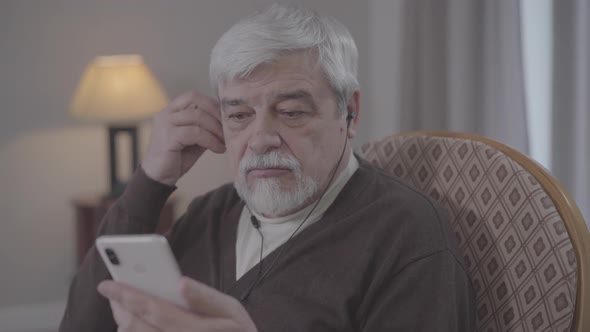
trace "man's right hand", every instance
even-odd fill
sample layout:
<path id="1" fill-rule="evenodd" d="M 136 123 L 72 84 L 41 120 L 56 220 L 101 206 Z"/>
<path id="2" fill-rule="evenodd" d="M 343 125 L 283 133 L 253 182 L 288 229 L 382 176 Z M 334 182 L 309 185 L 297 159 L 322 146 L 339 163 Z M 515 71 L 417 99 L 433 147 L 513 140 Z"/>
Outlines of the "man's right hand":
<path id="1" fill-rule="evenodd" d="M 194 91 L 182 95 L 173 100 L 166 108 L 154 116 L 151 137 L 145 157 L 142 163 L 142 168 L 149 177 L 164 184 L 173 185 L 190 169 L 204 152 L 209 149 L 217 153 L 225 153 L 225 145 L 218 104 L 214 99 Z"/>

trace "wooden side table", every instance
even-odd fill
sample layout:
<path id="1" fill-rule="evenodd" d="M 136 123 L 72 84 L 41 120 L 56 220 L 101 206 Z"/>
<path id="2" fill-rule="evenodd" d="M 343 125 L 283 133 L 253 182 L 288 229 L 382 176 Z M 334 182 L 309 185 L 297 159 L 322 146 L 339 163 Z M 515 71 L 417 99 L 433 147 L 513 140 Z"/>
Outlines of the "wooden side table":
<path id="1" fill-rule="evenodd" d="M 93 245 L 95 241 L 98 227 L 108 209 L 116 201 L 113 199 L 107 199 L 97 196 L 90 196 L 82 197 L 73 198 L 73 203 L 75 210 L 76 221 L 77 261 L 77 265 L 80 265 L 86 254 Z M 160 220 L 157 226 L 156 232 L 163 235 L 174 224 L 174 199 L 169 199 L 165 205 L 160 216 Z"/>

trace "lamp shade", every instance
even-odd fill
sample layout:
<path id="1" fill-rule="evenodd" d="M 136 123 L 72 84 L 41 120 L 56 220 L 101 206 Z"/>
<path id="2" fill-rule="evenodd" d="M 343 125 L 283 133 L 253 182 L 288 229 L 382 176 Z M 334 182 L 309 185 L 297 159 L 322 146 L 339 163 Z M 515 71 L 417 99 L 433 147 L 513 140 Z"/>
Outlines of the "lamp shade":
<path id="1" fill-rule="evenodd" d="M 97 56 L 88 66 L 80 81 L 70 106 L 70 113 L 79 118 L 115 124 L 123 124 L 136 122 L 162 109 L 167 103 L 167 96 L 150 70 L 143 62 L 142 56 L 137 55 Z"/>

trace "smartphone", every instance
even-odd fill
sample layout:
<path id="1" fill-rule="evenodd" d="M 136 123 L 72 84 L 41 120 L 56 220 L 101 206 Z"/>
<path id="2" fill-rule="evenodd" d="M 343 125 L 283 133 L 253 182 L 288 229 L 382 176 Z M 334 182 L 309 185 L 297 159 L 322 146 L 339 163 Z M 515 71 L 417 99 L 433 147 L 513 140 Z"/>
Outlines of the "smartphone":
<path id="1" fill-rule="evenodd" d="M 114 281 L 121 282 L 184 308 L 189 308 L 180 292 L 179 281 L 182 275 L 166 238 L 160 235 L 151 234 L 147 235 L 108 235 L 98 237 L 96 241 L 97 248 Z"/>

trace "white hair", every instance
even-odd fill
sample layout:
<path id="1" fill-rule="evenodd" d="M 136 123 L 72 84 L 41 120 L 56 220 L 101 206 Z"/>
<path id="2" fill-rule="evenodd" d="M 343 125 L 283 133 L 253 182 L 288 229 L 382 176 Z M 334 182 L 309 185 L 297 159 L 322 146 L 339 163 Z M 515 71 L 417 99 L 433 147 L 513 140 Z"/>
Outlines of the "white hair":
<path id="1" fill-rule="evenodd" d="M 262 64 L 273 63 L 283 56 L 293 52 L 309 50 L 316 54 L 318 63 L 331 86 L 335 94 L 337 104 L 341 112 L 345 110 L 354 90 L 358 89 L 357 70 L 358 55 L 356 45 L 351 35 L 345 26 L 333 18 L 320 16 L 315 12 L 298 7 L 279 4 L 274 4 L 264 11 L 249 17 L 240 21 L 223 34 L 214 47 L 211 53 L 210 70 L 210 81 L 213 89 L 217 92 L 219 82 L 245 78 L 257 67 Z"/>

